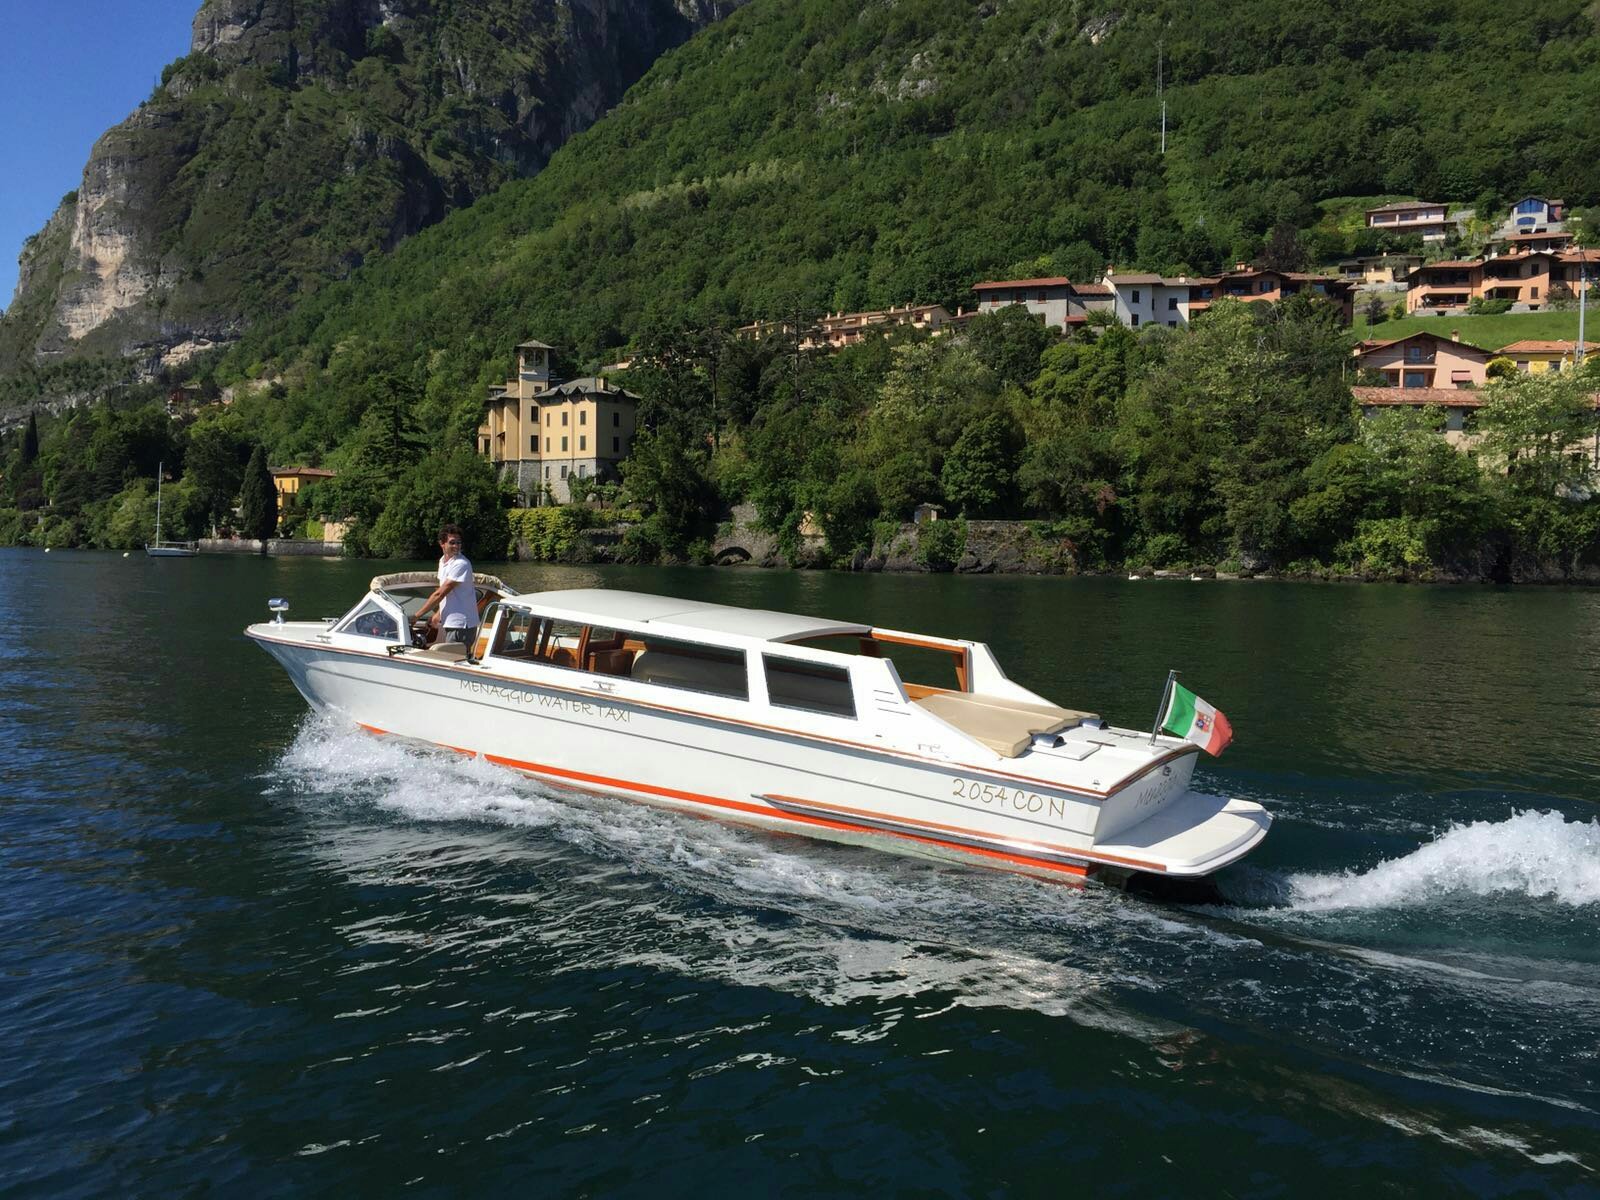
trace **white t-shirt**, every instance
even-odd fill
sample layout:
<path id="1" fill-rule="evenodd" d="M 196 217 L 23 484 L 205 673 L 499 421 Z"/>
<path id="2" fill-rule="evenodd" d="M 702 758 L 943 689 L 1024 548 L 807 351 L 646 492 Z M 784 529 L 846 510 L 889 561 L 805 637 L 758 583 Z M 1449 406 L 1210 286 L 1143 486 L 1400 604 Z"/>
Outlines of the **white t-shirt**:
<path id="1" fill-rule="evenodd" d="M 441 561 L 438 570 L 439 582 L 455 581 L 456 585 L 443 599 L 440 605 L 440 623 L 442 628 L 458 628 L 471 627 L 477 624 L 477 613 L 474 574 L 469 560 L 462 555 L 458 555 L 446 561 Z"/>

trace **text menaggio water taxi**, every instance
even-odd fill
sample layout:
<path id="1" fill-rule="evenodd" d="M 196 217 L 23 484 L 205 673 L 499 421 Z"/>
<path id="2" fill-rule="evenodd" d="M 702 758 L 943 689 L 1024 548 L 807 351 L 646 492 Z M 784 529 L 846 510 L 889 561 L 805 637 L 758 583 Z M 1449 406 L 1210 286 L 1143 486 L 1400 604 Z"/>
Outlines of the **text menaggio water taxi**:
<path id="1" fill-rule="evenodd" d="M 452 748 L 563 787 L 604 792 L 775 829 L 1058 878 L 1207 875 L 1240 859 L 1265 837 L 1271 818 L 1261 805 L 1190 790 L 1198 748 L 1190 741 L 1110 726 L 1092 713 L 1060 707 L 1008 679 L 987 645 L 806 616 L 602 589 L 518 593 L 493 576 L 476 576 L 482 628 L 476 647 L 425 644 L 412 616 L 437 583 L 433 572 L 374 577 L 368 593 L 344 617 L 313 622 L 274 620 L 245 631 L 279 661 L 312 706 L 338 712 L 370 731 Z M 906 683 L 899 664 L 924 668 L 931 657 L 944 664 L 950 686 Z"/>

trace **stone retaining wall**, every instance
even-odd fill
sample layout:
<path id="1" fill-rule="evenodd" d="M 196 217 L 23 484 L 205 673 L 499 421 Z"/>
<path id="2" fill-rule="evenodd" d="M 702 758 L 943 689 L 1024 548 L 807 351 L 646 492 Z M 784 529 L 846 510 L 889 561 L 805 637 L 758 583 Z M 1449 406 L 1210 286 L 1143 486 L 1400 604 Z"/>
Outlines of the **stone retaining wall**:
<path id="1" fill-rule="evenodd" d="M 305 556 L 338 557 L 342 555 L 342 544 L 300 539 L 200 539 L 197 546 L 202 553 L 245 554 L 276 556 Z"/>

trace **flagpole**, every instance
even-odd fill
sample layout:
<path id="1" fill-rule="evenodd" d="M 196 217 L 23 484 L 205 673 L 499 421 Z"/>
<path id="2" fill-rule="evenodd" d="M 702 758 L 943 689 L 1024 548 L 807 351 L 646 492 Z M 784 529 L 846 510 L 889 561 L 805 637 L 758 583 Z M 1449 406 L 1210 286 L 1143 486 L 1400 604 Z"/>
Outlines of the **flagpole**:
<path id="1" fill-rule="evenodd" d="M 1151 733 L 1150 742 L 1154 744 L 1166 711 L 1168 701 L 1177 671 L 1169 670 L 1158 707 Z"/>

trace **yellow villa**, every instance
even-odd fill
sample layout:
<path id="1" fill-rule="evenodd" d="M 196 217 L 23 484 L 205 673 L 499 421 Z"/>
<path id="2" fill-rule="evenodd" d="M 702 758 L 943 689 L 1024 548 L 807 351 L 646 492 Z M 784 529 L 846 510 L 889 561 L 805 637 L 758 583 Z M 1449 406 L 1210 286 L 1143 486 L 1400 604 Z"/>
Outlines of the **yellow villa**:
<path id="1" fill-rule="evenodd" d="M 615 477 L 617 465 L 629 452 L 636 432 L 638 396 L 610 385 L 602 375 L 563 382 L 553 379 L 550 366 L 551 346 L 533 340 L 517 346 L 517 375 L 503 384 L 491 388 L 485 402 L 485 417 L 477 432 L 478 451 L 498 467 L 502 478 L 512 479 L 524 503 L 539 504 L 548 497 L 562 503 L 572 499 L 572 480 Z"/>
<path id="2" fill-rule="evenodd" d="M 1570 369 L 1576 360 L 1576 340 L 1522 340 L 1503 347 L 1496 353 L 1512 360 L 1521 372 L 1534 374 L 1555 370 Z M 1600 343 L 1584 341 L 1585 358 L 1600 353 Z"/>
<path id="3" fill-rule="evenodd" d="M 280 519 L 285 508 L 292 504 L 303 486 L 335 477 L 335 472 L 323 468 L 300 466 L 268 467 L 272 477 L 277 499 L 277 511 Z"/>

